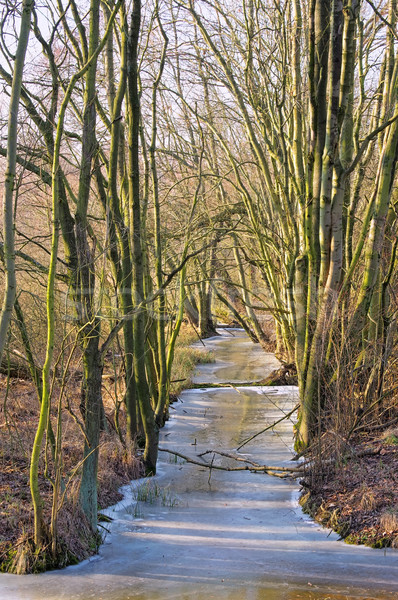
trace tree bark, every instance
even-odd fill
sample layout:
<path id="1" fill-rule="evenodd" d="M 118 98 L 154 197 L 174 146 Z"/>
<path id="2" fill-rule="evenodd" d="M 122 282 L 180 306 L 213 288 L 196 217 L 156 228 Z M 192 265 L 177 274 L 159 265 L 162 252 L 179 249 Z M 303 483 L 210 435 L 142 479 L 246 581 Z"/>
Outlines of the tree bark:
<path id="1" fill-rule="evenodd" d="M 141 239 L 140 169 L 139 164 L 139 141 L 140 101 L 138 87 L 138 47 L 141 19 L 141 0 L 133 0 L 128 43 L 128 57 L 127 61 L 129 128 L 128 138 L 129 154 L 129 197 L 132 228 L 132 245 L 134 266 L 133 279 L 135 298 L 135 303 L 139 304 L 144 298 L 144 282 L 143 253 Z M 136 385 L 136 389 L 145 436 L 144 465 L 147 474 L 155 474 L 158 450 L 158 440 L 159 430 L 154 418 L 154 412 L 151 404 L 146 372 L 145 314 L 143 308 L 134 316 L 134 365 Z"/>
<path id="2" fill-rule="evenodd" d="M 0 363 L 6 342 L 8 330 L 11 319 L 16 293 L 15 256 L 14 237 L 15 233 L 14 218 L 14 187 L 16 171 L 18 124 L 18 114 L 26 52 L 29 38 L 32 11 L 34 4 L 34 0 L 23 0 L 20 30 L 16 52 L 12 82 L 7 131 L 7 157 L 4 186 L 3 215 L 4 260 L 5 268 L 5 289 L 0 317 Z"/>

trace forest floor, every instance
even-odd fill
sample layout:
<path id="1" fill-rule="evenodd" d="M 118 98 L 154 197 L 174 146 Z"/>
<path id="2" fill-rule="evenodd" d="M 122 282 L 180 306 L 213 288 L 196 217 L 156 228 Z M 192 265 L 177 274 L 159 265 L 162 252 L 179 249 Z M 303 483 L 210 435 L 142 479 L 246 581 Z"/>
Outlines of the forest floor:
<path id="1" fill-rule="evenodd" d="M 33 511 L 29 483 L 30 454 L 38 422 L 39 404 L 36 391 L 32 381 L 0 375 L 0 571 L 13 571 L 28 572 L 49 569 L 51 565 L 40 565 L 34 556 L 24 556 L 24 564 L 18 564 L 18 549 L 29 544 L 33 531 Z M 59 544 L 64 549 L 54 566 L 59 567 L 82 560 L 97 551 L 98 543 L 77 507 L 79 474 L 84 438 L 79 423 L 81 419 L 79 410 L 81 373 L 77 365 L 65 389 L 62 416 L 62 447 L 63 477 L 67 490 L 58 518 Z M 128 449 L 121 441 L 115 423 L 115 412 L 119 411 L 118 418 L 122 439 L 125 431 L 125 416 L 123 406 L 119 399 L 123 397 L 123 387 L 118 384 L 118 377 L 108 365 L 104 372 L 103 399 L 109 430 L 102 432 L 99 453 L 98 488 L 98 501 L 99 511 L 118 502 L 123 497 L 118 490 L 121 486 L 142 475 L 142 465 L 138 454 Z M 190 331 L 183 331 L 176 348 L 173 372 L 172 397 L 176 396 L 182 388 L 191 386 L 190 378 L 198 362 L 212 362 L 212 355 L 190 347 L 198 337 Z M 45 520 L 50 521 L 53 496 L 53 472 L 51 450 L 48 444 L 42 454 L 39 473 Z M 51 413 L 52 428 L 55 432 L 57 424 L 57 398 L 59 390 L 55 384 L 53 395 L 53 407 Z"/>
<path id="2" fill-rule="evenodd" d="M 38 398 L 32 382 L 13 378 L 8 385 L 7 400 L 2 403 L 0 415 L 0 571 L 15 570 L 19 547 L 29 544 L 33 529 L 33 511 L 29 483 L 30 454 L 38 421 Z M 63 476 L 67 489 L 66 499 L 59 513 L 58 527 L 60 544 L 65 548 L 69 545 L 70 551 L 61 556 L 56 565 L 61 567 L 72 562 L 80 561 L 96 551 L 97 546 L 83 516 L 77 508 L 79 469 L 75 471 L 82 457 L 83 435 L 73 417 L 65 411 L 62 419 L 63 435 Z M 98 500 L 100 510 L 118 501 L 121 497 L 117 488 L 140 475 L 141 471 L 140 461 L 124 448 L 113 428 L 109 427 L 109 432 L 101 433 L 98 479 L 99 483 Z M 47 446 L 41 458 L 39 474 L 45 521 L 50 522 L 53 495 L 53 471 L 50 447 Z M 49 566 L 36 564 L 32 556 L 29 565 L 19 565 L 17 571 L 39 571 Z M 75 388 L 69 387 L 69 399 L 73 407 L 78 406 L 79 387 L 76 383 Z M 6 376 L 0 376 L 0 389 L 3 394 L 6 385 Z M 111 414 L 112 408 L 108 402 L 104 402 L 107 414 Z M 53 430 L 56 425 L 55 410 L 51 416 Z M 80 529 L 81 535 L 76 534 Z"/>
<path id="3" fill-rule="evenodd" d="M 374 434 L 364 433 L 352 441 L 348 451 L 344 452 L 343 457 L 319 468 L 319 462 L 304 482 L 301 504 L 304 510 L 318 522 L 336 531 L 347 543 L 364 544 L 375 548 L 392 547 L 398 548 L 398 427 L 386 428 L 382 434 Z"/>

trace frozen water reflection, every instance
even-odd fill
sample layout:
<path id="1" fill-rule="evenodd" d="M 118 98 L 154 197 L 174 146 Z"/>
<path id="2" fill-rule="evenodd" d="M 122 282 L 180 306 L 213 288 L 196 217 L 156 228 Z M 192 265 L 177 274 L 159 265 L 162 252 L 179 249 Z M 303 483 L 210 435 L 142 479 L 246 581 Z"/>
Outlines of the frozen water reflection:
<path id="1" fill-rule="evenodd" d="M 348 546 L 338 541 L 336 536 L 305 519 L 296 503 L 297 485 L 258 473 L 212 471 L 180 461 L 163 452 L 158 473 L 146 491 L 141 481 L 125 487 L 125 499 L 107 512 L 115 519 L 99 556 L 78 566 L 37 576 L 0 575 L 0 600 L 130 600 L 209 600 L 340 600 L 353 598 L 372 599 L 398 598 L 398 552 Z M 195 457 L 207 449 L 231 451 L 244 439 L 290 410 L 297 400 L 297 390 L 293 388 L 236 387 L 185 391 L 172 412 L 172 418 L 162 432 L 161 446 Z M 221 362 L 200 367 L 196 379 L 209 384 L 214 380 L 251 381 L 262 380 L 277 364 L 276 358 L 265 355 L 239 331 L 233 339 L 227 332 L 207 342 Z M 291 423 L 286 421 L 244 447 L 241 452 L 263 464 L 288 464 L 292 454 Z M 215 457 L 215 464 L 229 459 Z M 150 502 L 138 500 L 146 494 Z"/>

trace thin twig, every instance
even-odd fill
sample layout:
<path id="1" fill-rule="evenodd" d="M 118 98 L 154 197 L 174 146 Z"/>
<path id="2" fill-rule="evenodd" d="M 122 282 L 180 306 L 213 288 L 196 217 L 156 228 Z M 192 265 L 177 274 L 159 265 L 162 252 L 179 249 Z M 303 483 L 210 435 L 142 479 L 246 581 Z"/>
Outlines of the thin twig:
<path id="1" fill-rule="evenodd" d="M 290 412 L 286 414 L 278 420 L 268 426 L 264 429 L 248 438 L 241 443 L 237 448 L 237 450 L 239 450 L 245 445 L 263 433 L 271 429 L 278 424 L 284 420 L 289 418 L 299 407 L 301 405 L 297 404 Z"/>

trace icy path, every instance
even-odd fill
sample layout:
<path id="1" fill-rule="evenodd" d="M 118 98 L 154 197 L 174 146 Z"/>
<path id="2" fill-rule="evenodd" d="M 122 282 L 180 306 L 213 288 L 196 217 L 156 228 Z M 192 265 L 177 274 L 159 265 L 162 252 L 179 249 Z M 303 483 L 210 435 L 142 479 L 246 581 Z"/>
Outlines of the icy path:
<path id="1" fill-rule="evenodd" d="M 0 575 L 0 600 L 177 600 L 224 600 L 331 600 L 356 598 L 371 599 L 398 598 L 398 551 L 349 546 L 337 540 L 337 536 L 307 521 L 296 504 L 297 487 L 294 483 L 260 474 L 213 471 L 209 480 L 209 471 L 193 465 L 177 463 L 164 453 L 160 457 L 159 474 L 151 481 L 146 492 L 142 481 L 126 487 L 125 500 L 107 511 L 115 520 L 98 557 L 77 566 L 36 576 Z M 288 411 L 297 402 L 297 390 L 293 388 L 236 387 L 185 391 L 172 411 L 172 417 L 162 432 L 161 445 L 194 457 L 209 448 L 232 452 L 239 442 Z M 199 367 L 196 382 L 253 381 L 262 379 L 278 365 L 276 359 L 248 341 L 242 332 L 234 331 L 234 338 L 226 331 L 205 343 L 215 351 L 216 363 Z M 268 432 L 241 450 L 260 462 L 269 464 L 284 463 L 291 458 L 291 423 L 282 422 L 274 432 Z M 146 493 L 152 502 L 136 501 Z"/>

